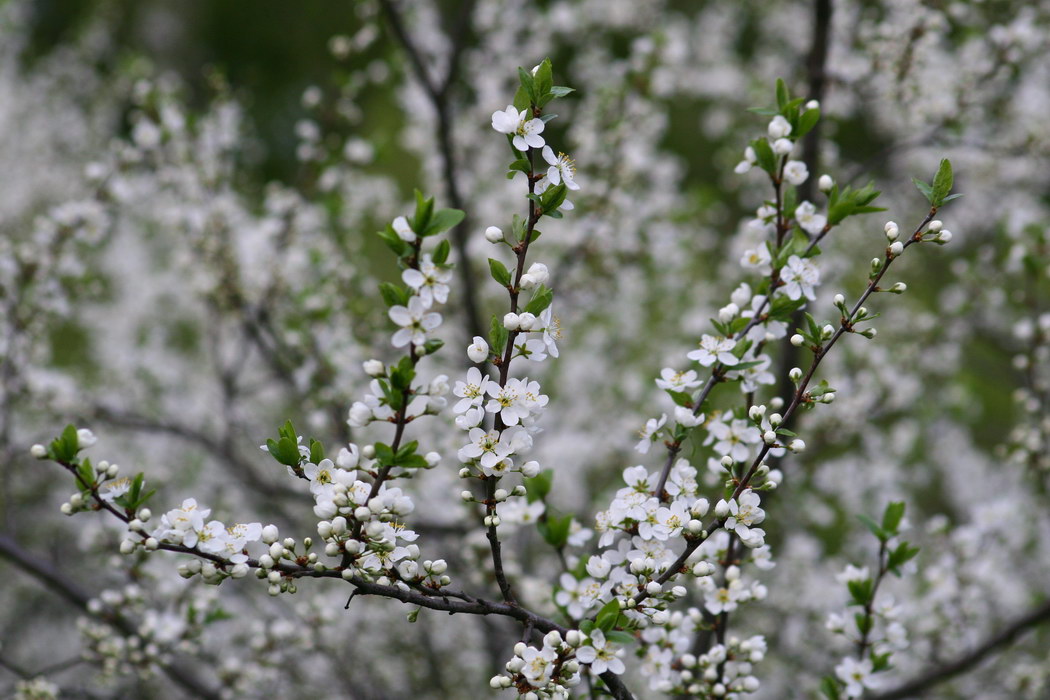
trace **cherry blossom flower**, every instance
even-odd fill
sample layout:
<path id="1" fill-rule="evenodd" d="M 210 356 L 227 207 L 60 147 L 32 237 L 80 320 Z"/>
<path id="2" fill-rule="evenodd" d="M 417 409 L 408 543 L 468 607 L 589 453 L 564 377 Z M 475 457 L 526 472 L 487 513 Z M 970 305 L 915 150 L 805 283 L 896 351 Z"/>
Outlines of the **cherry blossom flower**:
<path id="1" fill-rule="evenodd" d="M 427 333 L 438 327 L 442 321 L 439 313 L 427 312 L 427 308 L 422 299 L 417 296 L 410 299 L 407 307 L 400 305 L 393 306 L 388 312 L 389 318 L 402 328 L 395 333 L 392 339 L 393 347 L 402 347 L 410 343 L 417 345 L 423 345 L 427 339 Z"/>
<path id="2" fill-rule="evenodd" d="M 796 300 L 804 296 L 811 301 L 815 299 L 814 287 L 820 283 L 820 276 L 819 269 L 810 262 L 795 255 L 791 255 L 781 275 L 785 285 L 784 290 L 789 299 Z"/>
<path id="3" fill-rule="evenodd" d="M 519 111 L 512 105 L 508 105 L 506 110 L 493 112 L 491 121 L 493 129 L 500 133 L 513 135 L 512 144 L 514 148 L 520 151 L 525 151 L 531 148 L 542 148 L 545 144 L 543 137 L 539 135 L 543 132 L 545 125 L 541 119 L 532 119 L 528 110 Z"/>
<path id="4" fill-rule="evenodd" d="M 736 340 L 705 334 L 701 338 L 698 349 L 692 351 L 687 354 L 688 359 L 696 361 L 704 367 L 710 366 L 717 361 L 728 366 L 736 365 L 740 360 L 731 353 L 736 345 Z"/>
<path id="5" fill-rule="evenodd" d="M 550 146 L 544 146 L 542 152 L 543 158 L 550 166 L 547 171 L 547 178 L 555 187 L 563 181 L 568 190 L 577 191 L 581 187 L 574 181 L 575 167 L 574 161 L 565 154 L 560 152 L 556 157 Z"/>
<path id="6" fill-rule="evenodd" d="M 435 302 L 443 304 L 447 302 L 449 290 L 448 283 L 452 277 L 452 273 L 450 269 L 440 267 L 434 263 L 429 255 L 423 255 L 418 270 L 410 268 L 403 271 L 402 278 L 405 283 L 414 290 L 423 303 L 425 308 L 429 308 Z"/>
<path id="7" fill-rule="evenodd" d="M 599 674 L 610 671 L 616 674 L 622 674 L 626 670 L 625 665 L 620 657 L 623 653 L 623 649 L 616 649 L 612 644 L 607 642 L 601 629 L 596 628 L 589 633 L 589 645 L 580 647 L 576 653 L 576 658 L 581 662 L 590 665 L 593 674 Z"/>

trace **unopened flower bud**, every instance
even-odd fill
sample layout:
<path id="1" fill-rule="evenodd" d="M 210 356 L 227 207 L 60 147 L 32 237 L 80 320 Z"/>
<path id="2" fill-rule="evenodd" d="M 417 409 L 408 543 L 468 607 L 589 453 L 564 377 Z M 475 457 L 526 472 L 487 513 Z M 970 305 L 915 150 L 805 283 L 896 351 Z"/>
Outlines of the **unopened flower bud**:
<path id="1" fill-rule="evenodd" d="M 363 362 L 363 369 L 368 376 L 375 377 L 381 377 L 385 372 L 385 366 L 380 360 L 374 359 Z"/>
<path id="2" fill-rule="evenodd" d="M 896 257 L 902 254 L 903 250 L 903 244 L 899 241 L 895 241 L 888 247 L 888 252 L 891 257 Z"/>
<path id="3" fill-rule="evenodd" d="M 834 186 L 834 182 L 830 175 L 826 174 L 821 175 L 818 181 L 818 189 L 822 192 L 827 192 L 831 190 Z"/>
<path id="4" fill-rule="evenodd" d="M 943 222 L 939 220 L 932 220 L 928 225 L 927 230 L 934 233 L 939 232 L 943 227 Z"/>
<path id="5" fill-rule="evenodd" d="M 790 451 L 794 453 L 800 453 L 804 451 L 806 446 L 805 442 L 800 439 L 794 439 L 787 446 Z"/>
<path id="6" fill-rule="evenodd" d="M 800 334 L 793 334 L 790 339 L 791 344 L 796 347 L 801 347 L 805 341 L 804 337 Z"/>
<path id="7" fill-rule="evenodd" d="M 47 449 L 41 444 L 35 444 L 31 447 L 30 452 L 31 456 L 38 459 L 44 459 L 47 455 Z"/>
<path id="8" fill-rule="evenodd" d="M 503 326 L 509 331 L 517 331 L 520 326 L 520 317 L 515 313 L 511 312 L 506 314 L 503 319 Z"/>
<path id="9" fill-rule="evenodd" d="M 486 240 L 494 244 L 498 243 L 504 240 L 504 235 L 501 229 L 495 226 L 489 226 L 484 233 Z"/>

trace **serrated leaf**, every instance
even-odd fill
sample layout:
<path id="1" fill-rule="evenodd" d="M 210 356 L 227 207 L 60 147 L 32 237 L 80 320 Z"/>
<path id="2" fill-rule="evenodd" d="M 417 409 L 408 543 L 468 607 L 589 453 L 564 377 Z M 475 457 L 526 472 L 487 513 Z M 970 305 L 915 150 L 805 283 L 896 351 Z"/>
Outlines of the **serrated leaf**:
<path id="1" fill-rule="evenodd" d="M 934 177 L 932 185 L 932 203 L 936 206 L 940 206 L 943 202 L 950 192 L 953 184 L 953 173 L 951 164 L 948 159 L 942 159 L 937 172 Z"/>

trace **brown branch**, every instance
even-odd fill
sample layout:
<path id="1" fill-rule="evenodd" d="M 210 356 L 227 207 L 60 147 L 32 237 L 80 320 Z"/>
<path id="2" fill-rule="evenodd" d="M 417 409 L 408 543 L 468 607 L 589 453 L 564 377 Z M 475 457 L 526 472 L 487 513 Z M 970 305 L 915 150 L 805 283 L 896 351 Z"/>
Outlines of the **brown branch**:
<path id="1" fill-rule="evenodd" d="M 0 535 L 0 556 L 15 564 L 15 568 L 34 577 L 52 591 L 86 612 L 92 596 L 42 558 L 33 556 L 6 535 Z M 190 670 L 177 662 L 166 663 L 156 662 L 160 669 L 174 682 L 179 685 L 193 697 L 209 700 L 219 700 L 220 694 L 208 686 Z M 125 636 L 137 635 L 137 626 L 122 615 L 115 614 L 105 619 Z"/>
<path id="2" fill-rule="evenodd" d="M 1018 618 L 974 648 L 953 661 L 929 670 L 925 674 L 891 690 L 871 696 L 869 700 L 903 700 L 910 697 L 924 697 L 925 691 L 958 675 L 977 670 L 978 664 L 1001 647 L 1011 644 L 1016 638 L 1031 628 L 1050 621 L 1050 601 L 1047 601 L 1026 614 Z"/>

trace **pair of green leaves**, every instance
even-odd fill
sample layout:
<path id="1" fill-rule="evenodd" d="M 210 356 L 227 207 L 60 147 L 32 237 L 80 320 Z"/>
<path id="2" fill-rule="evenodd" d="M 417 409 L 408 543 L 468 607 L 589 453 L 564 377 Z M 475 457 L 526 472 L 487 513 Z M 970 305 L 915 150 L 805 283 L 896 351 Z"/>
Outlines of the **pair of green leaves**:
<path id="1" fill-rule="evenodd" d="M 552 64 L 549 58 L 545 58 L 539 65 L 534 74 L 520 67 L 518 68 L 519 84 L 513 103 L 516 109 L 523 110 L 532 107 L 541 109 L 553 99 L 563 97 L 573 92 L 572 88 L 553 85 Z"/>
<path id="2" fill-rule="evenodd" d="M 424 456 L 416 453 L 418 446 L 418 441 L 412 441 L 399 448 L 395 453 L 392 447 L 383 443 L 375 443 L 376 458 L 381 467 L 399 467 L 407 469 L 420 468 L 425 468 L 429 466 Z"/>
<path id="3" fill-rule="evenodd" d="M 962 193 L 949 194 L 952 188 L 954 178 L 951 164 L 948 159 L 942 159 L 938 169 L 934 176 L 932 184 L 923 181 L 917 178 L 912 178 L 914 184 L 927 199 L 933 208 L 937 208 L 954 199 L 961 197 Z"/>

